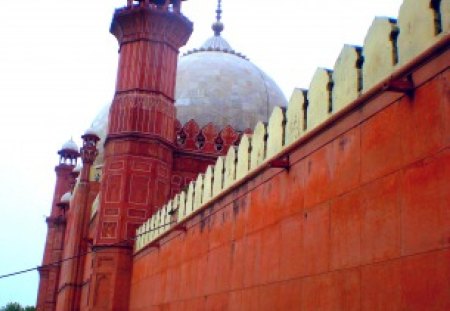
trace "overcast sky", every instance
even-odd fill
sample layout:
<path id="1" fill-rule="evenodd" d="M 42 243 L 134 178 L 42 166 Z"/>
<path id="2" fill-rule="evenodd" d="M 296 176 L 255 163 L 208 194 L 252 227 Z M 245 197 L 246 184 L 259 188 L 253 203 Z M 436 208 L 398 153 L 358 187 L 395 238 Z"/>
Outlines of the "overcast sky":
<path id="1" fill-rule="evenodd" d="M 117 42 L 108 32 L 113 9 L 124 4 L 126 0 L 99 0 L 55 1 L 33 0 L 9 1 L 2 0 L 0 12 L 0 152 L 0 275 L 37 266 L 41 263 L 46 231 L 45 216 L 49 214 L 55 179 L 54 168 L 58 160 L 56 152 L 72 135 L 79 143 L 79 137 L 90 124 L 99 110 L 111 101 L 113 95 L 117 62 Z M 397 16 L 401 0 L 295 0 L 273 1 L 265 0 L 223 0 L 224 36 L 234 49 L 244 54 L 277 82 L 288 99 L 294 87 L 307 88 L 316 67 L 332 67 L 344 43 L 361 45 L 374 16 Z M 191 0 L 184 3 L 184 14 L 194 22 L 194 33 L 185 50 L 199 47 L 212 33 L 210 26 L 214 20 L 216 0 Z M 25 304 L 35 304 L 38 282 L 38 272 L 31 272 L 24 275 L 0 280 L 0 307 L 12 300 Z"/>

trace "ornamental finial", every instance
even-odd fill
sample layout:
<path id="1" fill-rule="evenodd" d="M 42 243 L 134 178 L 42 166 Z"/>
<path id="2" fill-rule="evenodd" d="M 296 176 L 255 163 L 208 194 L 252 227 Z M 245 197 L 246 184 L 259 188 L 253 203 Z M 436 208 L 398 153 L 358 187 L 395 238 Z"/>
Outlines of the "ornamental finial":
<path id="1" fill-rule="evenodd" d="M 213 23 L 212 27 L 215 36 L 220 36 L 221 32 L 223 31 L 224 27 L 223 23 L 221 21 L 221 15 L 223 11 L 222 12 L 221 2 L 223 1 L 219 0 L 218 1 L 218 5 L 216 11 L 216 21 L 217 22 Z"/>

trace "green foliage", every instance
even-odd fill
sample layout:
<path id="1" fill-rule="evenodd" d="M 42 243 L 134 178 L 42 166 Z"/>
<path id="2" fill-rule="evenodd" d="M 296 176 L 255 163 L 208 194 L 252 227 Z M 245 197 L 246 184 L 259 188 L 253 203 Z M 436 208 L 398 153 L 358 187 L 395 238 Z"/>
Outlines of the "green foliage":
<path id="1" fill-rule="evenodd" d="M 4 307 L 0 307 L 0 311 L 36 311 L 36 308 L 32 306 L 30 306 L 22 307 L 19 303 L 15 302 L 10 302 L 12 303 L 9 303 L 5 306 Z"/>

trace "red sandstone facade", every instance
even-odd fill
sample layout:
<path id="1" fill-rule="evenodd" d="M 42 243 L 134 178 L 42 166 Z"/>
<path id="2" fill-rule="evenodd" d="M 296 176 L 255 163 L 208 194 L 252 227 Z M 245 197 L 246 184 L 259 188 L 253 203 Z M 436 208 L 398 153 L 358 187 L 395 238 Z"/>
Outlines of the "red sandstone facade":
<path id="1" fill-rule="evenodd" d="M 155 243 L 133 254 L 133 239 L 137 227 L 233 145 L 237 145 L 242 134 L 229 127 L 219 131 L 211 124 L 200 129 L 194 120 L 183 126 L 175 119 L 174 91 L 178 49 L 186 43 L 192 31 L 192 24 L 180 13 L 181 1 L 152 1 L 146 0 L 115 11 L 111 29 L 121 45 L 116 91 L 110 113 L 110 125 L 105 147 L 105 160 L 101 181 L 92 180 L 89 176 L 96 153 L 97 136 L 86 132 L 80 154 L 61 150 L 62 162 L 56 168 L 57 180 L 51 214 L 47 221 L 49 229 L 45 248 L 37 306 L 38 310 L 408 310 L 450 310 L 450 300 L 450 138 L 449 71 L 448 36 L 379 85 L 278 155 L 279 159 L 289 157 L 289 169 L 276 168 L 268 164 L 262 166 L 188 218 L 182 224 L 187 230 L 170 230 Z M 412 79 L 414 88 L 406 90 L 398 87 L 405 78 Z M 84 164 L 79 176 L 72 171 L 79 155 Z M 69 206 L 59 200 L 70 189 L 74 192 Z M 97 213 L 91 216 L 91 207 L 99 191 L 101 193 Z"/>
<path id="2" fill-rule="evenodd" d="M 385 90 L 382 84 L 368 96 L 356 102 L 276 157 L 282 159 L 289 155 L 289 170 L 274 167 L 268 164 L 230 188 L 178 226 L 184 226 L 187 231 L 171 230 L 141 250 L 134 256 L 130 310 L 418 310 L 448 310 L 450 306 L 450 113 L 448 85 L 450 56 L 447 37 L 439 47 L 385 84 L 394 84 L 411 74 L 416 86 L 410 95 Z"/>
<path id="3" fill-rule="evenodd" d="M 175 117 L 174 97 L 175 79 L 179 47 L 186 43 L 192 31 L 192 23 L 181 14 L 181 1 L 140 1 L 137 5 L 130 2 L 128 6 L 115 12 L 110 32 L 119 40 L 120 52 L 116 91 L 109 117 L 110 123 L 105 149 L 105 160 L 101 183 L 88 179 L 95 156 L 86 153 L 86 147 L 93 148 L 99 138 L 83 137 L 85 144 L 81 150 L 83 166 L 76 189 L 72 189 L 79 174 L 72 174 L 78 155 L 62 149 L 62 163 L 56 167 L 57 179 L 51 216 L 47 220 L 49 228 L 42 267 L 37 306 L 38 310 L 124 310 L 128 309 L 132 260 L 133 238 L 136 228 L 170 198 L 214 162 L 219 155 L 225 154 L 229 147 L 238 143 L 242 132 L 238 132 L 229 126 L 219 130 L 212 123 L 200 128 L 193 119 L 182 126 Z M 70 190 L 74 192 L 69 211 L 56 207 L 62 195 Z M 91 206 L 100 190 L 102 194 L 98 213 L 91 219 Z M 50 265 L 64 258 L 73 258 L 56 265 Z"/>

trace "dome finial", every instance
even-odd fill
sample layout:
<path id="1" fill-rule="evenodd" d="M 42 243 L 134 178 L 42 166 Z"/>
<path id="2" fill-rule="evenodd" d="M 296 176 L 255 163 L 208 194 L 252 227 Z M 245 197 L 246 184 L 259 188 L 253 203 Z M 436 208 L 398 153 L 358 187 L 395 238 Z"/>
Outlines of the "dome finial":
<path id="1" fill-rule="evenodd" d="M 223 11 L 222 10 L 221 4 L 222 0 L 218 0 L 218 5 L 216 11 L 216 21 L 217 22 L 213 23 L 212 27 L 215 36 L 220 36 L 221 32 L 223 31 L 224 27 L 223 23 L 221 21 L 221 15 Z"/>

